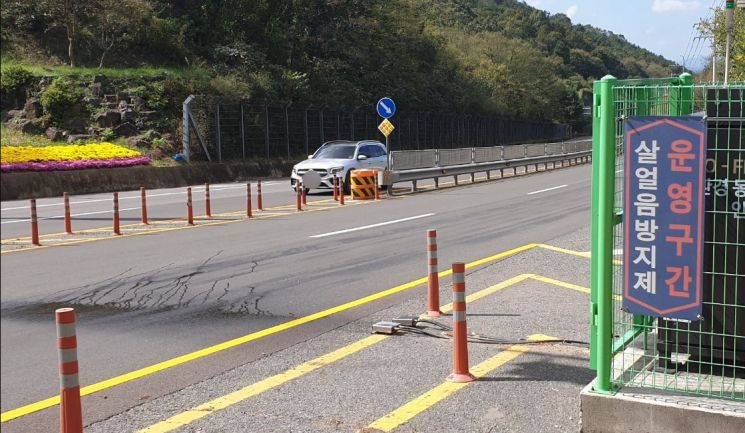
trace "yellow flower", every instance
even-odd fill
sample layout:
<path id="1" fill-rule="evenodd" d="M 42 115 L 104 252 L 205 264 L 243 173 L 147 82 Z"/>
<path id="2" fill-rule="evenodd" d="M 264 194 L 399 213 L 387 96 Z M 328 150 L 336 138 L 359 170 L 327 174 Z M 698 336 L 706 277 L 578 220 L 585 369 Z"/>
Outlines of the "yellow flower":
<path id="1" fill-rule="evenodd" d="M 92 144 L 78 145 L 46 146 L 46 147 L 22 146 L 3 146 L 0 149 L 0 162 L 5 163 L 16 163 L 58 161 L 93 160 L 98 159 L 125 158 L 135 157 L 141 155 L 141 153 L 121 146 L 106 142 Z"/>

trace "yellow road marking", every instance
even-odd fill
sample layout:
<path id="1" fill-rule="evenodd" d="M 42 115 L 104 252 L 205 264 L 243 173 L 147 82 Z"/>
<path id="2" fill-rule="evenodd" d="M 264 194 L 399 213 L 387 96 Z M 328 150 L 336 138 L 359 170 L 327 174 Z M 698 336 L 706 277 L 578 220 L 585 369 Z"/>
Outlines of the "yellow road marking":
<path id="1" fill-rule="evenodd" d="M 589 294 L 591 292 L 589 288 L 577 285 L 538 275 L 533 275 L 529 278 L 539 281 L 554 285 L 573 290 Z"/>
<path id="2" fill-rule="evenodd" d="M 444 382 L 427 392 L 371 423 L 368 427 L 386 432 L 390 432 L 407 422 L 426 410 L 460 390 L 466 387 L 470 383 L 460 383 Z M 481 378 L 501 366 L 515 359 L 531 349 L 529 345 L 513 345 L 491 358 L 471 368 L 469 372 L 477 378 Z M 540 341 L 554 338 L 538 334 L 527 338 L 532 341 Z"/>
<path id="3" fill-rule="evenodd" d="M 326 310 L 325 310 L 277 325 L 180 356 L 99 382 L 81 388 L 81 396 L 87 395 L 156 373 L 176 366 L 280 332 L 366 304 L 377 300 L 418 286 L 427 282 L 427 276 Z M 0 422 L 4 422 L 36 412 L 59 404 L 59 396 L 56 396 L 4 412 L 0 416 Z M 529 244 L 469 263 L 465 267 L 470 268 L 489 262 L 497 260 L 534 248 L 536 244 Z M 449 269 L 438 273 L 439 277 L 450 276 L 453 271 Z"/>
<path id="4" fill-rule="evenodd" d="M 138 431 L 138 433 L 165 433 L 191 423 L 197 420 L 278 386 L 312 372 L 375 344 L 385 339 L 387 335 L 372 335 L 342 348 L 299 365 L 282 373 L 272 376 L 233 392 L 192 408 L 151 426 Z"/>
<path id="5" fill-rule="evenodd" d="M 572 255 L 585 258 L 591 258 L 591 252 L 582 252 L 544 244 L 537 244 L 537 247 L 566 254 Z M 613 259 L 613 264 L 619 266 L 623 264 L 622 260 Z"/>
<path id="6" fill-rule="evenodd" d="M 359 350 L 355 349 L 347 353 L 350 349 L 372 338 L 368 337 L 329 354 L 303 364 L 295 368 L 248 386 L 242 389 L 193 408 L 140 431 L 137 433 L 163 433 L 188 424 L 210 414 L 223 409 L 296 378 L 317 368 L 309 368 L 319 363 L 324 366 L 329 364 Z M 522 274 L 499 283 L 477 292 L 467 298 L 467 302 L 472 302 L 528 279 L 533 274 Z M 368 347 L 385 339 L 386 335 L 379 335 L 377 340 L 364 346 Z M 328 362 L 322 362 L 318 360 L 334 358 Z M 335 356 L 342 352 L 344 356 Z M 448 309 L 447 305 L 442 309 Z"/>
<path id="7" fill-rule="evenodd" d="M 201 227 L 223 225 L 248 221 L 272 218 L 278 216 L 291 215 L 314 212 L 323 211 L 336 208 L 341 206 L 330 205 L 330 206 L 307 209 L 302 212 L 292 212 L 274 213 L 261 211 L 260 213 L 255 213 L 254 218 L 248 219 L 249 218 L 213 221 L 204 217 L 198 217 L 194 219 L 201 223 L 190 226 L 188 225 L 184 226 L 145 230 L 133 233 L 124 233 L 121 235 L 97 238 L 74 239 L 60 243 L 49 245 L 44 245 L 25 248 L 11 249 L 0 251 L 0 254 L 5 254 L 21 252 L 34 251 L 47 248 L 88 243 L 106 240 L 117 239 L 174 231 L 198 228 Z M 85 234 L 94 234 L 111 232 L 112 228 L 96 228 L 92 229 L 87 229 L 77 232 L 78 235 Z M 26 241 L 30 242 L 30 237 L 24 238 L 13 238 L 1 240 L 0 243 L 10 245 L 17 241 Z M 43 235 L 39 238 L 42 242 L 50 240 L 49 236 L 67 235 L 63 233 L 55 233 Z M 350 206 L 374 203 L 376 201 L 350 201 Z M 169 220 L 160 222 L 158 224 L 168 224 L 185 223 L 185 220 Z M 144 227 L 139 224 L 120 226 L 124 229 L 127 228 Z M 227 216 L 231 214 L 216 214 L 213 217 Z M 275 208 L 268 208 L 267 211 L 273 210 Z M 242 214 L 241 212 L 231 213 L 232 214 Z"/>
<path id="8" fill-rule="evenodd" d="M 477 300 L 497 292 L 498 291 L 519 283 L 527 279 L 536 276 L 533 274 L 521 274 L 514 277 L 482 290 L 469 295 L 465 298 L 467 303 L 471 303 Z M 452 311 L 453 304 L 451 303 L 440 307 L 440 311 L 444 313 Z"/>

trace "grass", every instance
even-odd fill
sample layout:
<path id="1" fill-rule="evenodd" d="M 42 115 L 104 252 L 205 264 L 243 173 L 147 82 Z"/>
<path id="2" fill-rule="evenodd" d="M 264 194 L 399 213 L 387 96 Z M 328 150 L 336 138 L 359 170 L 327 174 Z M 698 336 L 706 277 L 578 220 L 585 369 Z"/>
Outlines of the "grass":
<path id="1" fill-rule="evenodd" d="M 150 67 L 146 66 L 133 68 L 106 68 L 86 67 L 50 66 L 24 62 L 11 59 L 2 59 L 3 67 L 14 66 L 21 66 L 36 76 L 69 76 L 73 75 L 84 76 L 104 75 L 109 78 L 132 78 L 156 76 L 169 76 L 181 78 L 192 78 L 209 79 L 210 74 L 207 70 L 196 67 L 179 68 L 159 67 Z"/>
<path id="2" fill-rule="evenodd" d="M 0 146 L 39 146 L 62 145 L 67 143 L 63 141 L 53 141 L 49 139 L 44 135 L 26 134 L 19 131 L 7 127 L 3 125 L 0 125 Z"/>

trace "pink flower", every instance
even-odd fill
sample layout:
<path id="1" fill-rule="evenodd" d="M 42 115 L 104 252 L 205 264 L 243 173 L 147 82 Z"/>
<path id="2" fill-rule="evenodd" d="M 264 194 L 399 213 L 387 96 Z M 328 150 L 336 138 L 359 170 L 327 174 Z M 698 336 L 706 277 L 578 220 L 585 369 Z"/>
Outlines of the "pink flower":
<path id="1" fill-rule="evenodd" d="M 148 165 L 150 162 L 150 158 L 146 156 L 140 156 L 136 157 L 87 160 L 61 161 L 33 162 L 21 163 L 7 163 L 0 164 L 0 172 L 35 171 L 52 171 L 75 170 L 97 168 L 126 167 L 140 165 Z"/>

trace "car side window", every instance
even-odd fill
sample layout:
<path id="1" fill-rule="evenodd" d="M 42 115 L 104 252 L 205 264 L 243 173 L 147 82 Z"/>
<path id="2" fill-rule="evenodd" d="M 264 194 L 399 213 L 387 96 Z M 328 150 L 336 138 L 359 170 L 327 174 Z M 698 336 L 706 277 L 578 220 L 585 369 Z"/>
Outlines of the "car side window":
<path id="1" fill-rule="evenodd" d="M 375 147 L 379 157 L 386 156 L 386 152 L 384 148 L 378 145 L 377 145 L 373 147 Z"/>
<path id="2" fill-rule="evenodd" d="M 368 157 L 369 158 L 375 157 L 374 153 L 374 149 L 372 149 L 372 146 L 368 145 L 364 145 L 360 147 L 360 149 L 358 155 L 364 155 Z"/>

